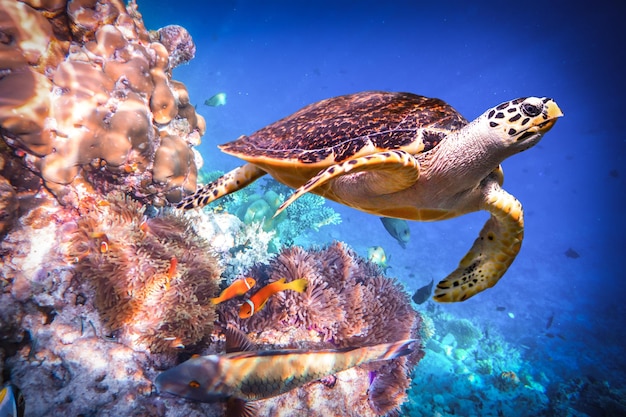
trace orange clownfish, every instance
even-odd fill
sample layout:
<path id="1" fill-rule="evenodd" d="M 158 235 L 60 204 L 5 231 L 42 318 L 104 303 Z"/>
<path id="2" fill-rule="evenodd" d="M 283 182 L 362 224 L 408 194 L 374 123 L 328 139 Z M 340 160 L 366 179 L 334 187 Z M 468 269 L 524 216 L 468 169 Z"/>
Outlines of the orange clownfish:
<path id="1" fill-rule="evenodd" d="M 178 261 L 176 257 L 172 257 L 170 261 L 170 265 L 168 269 L 167 275 L 168 279 L 169 279 L 173 278 L 176 273 L 177 265 L 178 265 Z"/>
<path id="2" fill-rule="evenodd" d="M 240 307 L 239 318 L 248 318 L 263 308 L 270 297 L 278 292 L 286 290 L 293 290 L 298 292 L 302 292 L 306 289 L 307 285 L 306 279 L 298 279 L 285 284 L 285 277 L 275 282 L 269 284 L 262 288 L 253 295 Z"/>
<path id="3" fill-rule="evenodd" d="M 230 299 L 244 294 L 254 286 L 257 281 L 253 278 L 249 277 L 247 278 L 242 278 L 235 280 L 232 284 L 222 291 L 219 296 L 211 299 L 213 304 L 218 304 L 225 301 Z"/>

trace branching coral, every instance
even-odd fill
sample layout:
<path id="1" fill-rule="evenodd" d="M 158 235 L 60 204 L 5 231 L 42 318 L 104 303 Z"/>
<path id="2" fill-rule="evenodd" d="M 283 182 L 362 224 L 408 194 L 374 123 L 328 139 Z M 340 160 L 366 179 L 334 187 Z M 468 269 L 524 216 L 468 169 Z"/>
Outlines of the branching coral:
<path id="1" fill-rule="evenodd" d="M 469 349 L 474 348 L 482 336 L 480 330 L 470 321 L 466 319 L 458 319 L 454 320 L 449 320 L 445 322 L 441 329 L 444 334 L 449 333 L 453 334 L 457 343 L 457 347 L 464 349 Z"/>
<path id="2" fill-rule="evenodd" d="M 340 215 L 327 205 L 325 199 L 314 194 L 306 194 L 287 207 L 285 211 L 273 218 L 276 211 L 287 195 L 294 191 L 290 188 L 272 179 L 266 179 L 254 187 L 248 187 L 227 196 L 217 201 L 213 206 L 236 215 L 246 224 L 260 223 L 264 231 L 274 231 L 276 234 L 270 249 L 275 253 L 279 251 L 281 247 L 287 247 L 296 244 L 305 244 L 308 233 L 312 230 L 317 231 L 324 226 L 342 223 Z M 219 177 L 222 172 L 201 172 L 202 183 L 207 183 Z"/>
<path id="3" fill-rule="evenodd" d="M 141 348 L 156 352 L 166 351 L 194 344 L 210 333 L 215 318 L 214 309 L 209 299 L 216 295 L 221 270 L 216 261 L 209 253 L 209 245 L 194 233 L 189 224 L 184 218 L 171 214 L 166 214 L 153 218 L 145 218 L 141 207 L 138 203 L 119 197 L 115 197 L 89 208 L 84 208 L 73 237 L 69 251 L 80 277 L 96 287 L 96 306 L 111 331 L 136 349 Z"/>
<path id="4" fill-rule="evenodd" d="M 358 256 L 343 244 L 336 243 L 324 249 L 306 251 L 298 247 L 285 249 L 267 265 L 256 266 L 247 275 L 255 278 L 259 287 L 284 277 L 287 282 L 304 277 L 309 283 L 303 295 L 289 290 L 272 296 L 264 308 L 249 319 L 240 319 L 237 314 L 238 306 L 236 299 L 226 302 L 219 307 L 220 316 L 245 330 L 259 342 L 284 346 L 313 348 L 323 346 L 364 346 L 410 338 L 419 338 L 420 315 L 412 309 L 408 295 L 396 281 L 381 275 L 379 269 Z M 423 351 L 419 350 L 409 357 L 369 365 L 356 371 L 366 381 L 369 375 L 374 377 L 371 385 L 367 388 L 369 397 L 367 409 L 360 408 L 359 415 L 383 415 L 394 412 L 406 398 L 405 391 L 409 386 L 411 368 L 423 357 Z M 358 402 L 365 392 L 359 392 L 356 384 L 350 389 L 338 382 L 339 386 L 325 393 L 320 401 L 337 401 L 343 404 Z M 294 392 L 291 407 L 303 407 L 297 398 L 303 398 L 304 393 Z M 314 415 L 325 407 L 313 405 L 308 415 Z"/>
<path id="5" fill-rule="evenodd" d="M 324 198 L 314 194 L 308 193 L 295 201 L 282 213 L 277 218 L 271 219 L 270 227 L 277 231 L 277 235 L 279 239 L 278 249 L 282 246 L 290 246 L 296 244 L 304 244 L 306 241 L 306 237 L 311 230 L 317 231 L 324 226 L 342 223 L 340 215 L 327 205 Z M 286 186 L 270 178 L 265 184 L 263 194 L 263 199 L 269 202 L 272 209 L 272 215 L 285 198 L 291 194 L 293 190 Z"/>
<path id="6" fill-rule="evenodd" d="M 268 250 L 269 245 L 275 233 L 262 231 L 260 223 L 246 225 L 234 215 L 227 213 L 217 213 L 202 211 L 190 211 L 185 213 L 186 218 L 190 219 L 192 228 L 203 238 L 210 243 L 211 251 L 218 257 L 220 264 L 224 269 L 223 275 L 229 283 L 246 272 L 256 263 L 267 262 L 272 255 Z"/>
<path id="7" fill-rule="evenodd" d="M 205 128 L 204 120 L 193 110 L 184 84 L 171 80 L 171 69 L 195 56 L 195 46 L 187 31 L 177 26 L 169 26 L 149 36 L 134 2 L 127 9 L 121 0 L 76 0 L 49 2 L 3 1 L 0 16 L 0 132 L 5 142 L 19 154 L 24 165 L 42 177 L 45 184 L 62 203 L 76 204 L 71 185 L 85 182 L 104 192 L 116 188 L 132 194 L 137 198 L 157 204 L 179 200 L 183 193 L 195 191 L 197 171 L 191 146 L 198 145 Z"/>

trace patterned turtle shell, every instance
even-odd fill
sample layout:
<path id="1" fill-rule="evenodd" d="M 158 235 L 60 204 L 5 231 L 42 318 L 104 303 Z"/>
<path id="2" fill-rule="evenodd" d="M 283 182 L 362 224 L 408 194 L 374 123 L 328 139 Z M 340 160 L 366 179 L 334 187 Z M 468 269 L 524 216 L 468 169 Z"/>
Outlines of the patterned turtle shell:
<path id="1" fill-rule="evenodd" d="M 407 93 L 397 92 L 368 91 L 331 98 L 308 105 L 295 113 L 253 133 L 220 146 L 222 151 L 253 163 L 287 165 L 328 166 L 356 157 L 389 150 L 402 149 L 414 154 L 427 151 L 436 146 L 451 131 L 462 128 L 468 121 L 443 100 Z"/>

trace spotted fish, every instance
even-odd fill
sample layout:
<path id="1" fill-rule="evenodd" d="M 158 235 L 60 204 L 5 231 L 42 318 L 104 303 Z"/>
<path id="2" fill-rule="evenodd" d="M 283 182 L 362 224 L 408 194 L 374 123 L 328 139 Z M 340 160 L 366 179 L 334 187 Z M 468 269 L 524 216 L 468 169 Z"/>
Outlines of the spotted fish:
<path id="1" fill-rule="evenodd" d="M 397 358 L 412 353 L 417 342 L 414 338 L 395 342 L 363 347 L 352 347 L 337 349 L 309 350 L 293 349 L 256 351 L 252 350 L 235 352 L 218 355 L 198 356 L 160 374 L 156 379 L 155 384 L 160 393 L 169 393 L 189 399 L 204 402 L 226 402 L 227 406 L 226 416 L 253 416 L 255 407 L 247 401 L 261 400 L 282 394 L 305 384 L 353 367 L 370 362 Z M 244 349 L 255 349 L 242 332 L 230 325 L 226 330 L 227 344 L 229 339 L 239 339 Z"/>

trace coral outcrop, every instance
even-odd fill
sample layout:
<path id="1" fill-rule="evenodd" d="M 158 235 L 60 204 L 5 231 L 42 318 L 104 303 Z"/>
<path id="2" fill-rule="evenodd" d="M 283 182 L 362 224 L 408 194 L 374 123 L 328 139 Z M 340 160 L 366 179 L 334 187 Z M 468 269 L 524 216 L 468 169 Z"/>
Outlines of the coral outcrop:
<path id="1" fill-rule="evenodd" d="M 181 199 L 182 194 L 195 190 L 198 157 L 193 147 L 199 144 L 205 129 L 203 118 L 196 113 L 184 84 L 171 79 L 173 67 L 192 58 L 196 49 L 187 31 L 174 25 L 155 32 L 146 31 L 134 0 L 126 6 L 121 0 L 0 0 L 0 273 L 0 384 L 8 380 L 23 388 L 28 415 L 205 415 L 203 407 L 184 404 L 169 412 L 152 392 L 155 369 L 171 366 L 180 352 L 211 337 L 216 308 L 208 300 L 216 295 L 221 269 L 207 242 L 192 230 L 190 220 L 168 212 L 146 217 L 147 203 L 159 206 Z"/>
<path id="2" fill-rule="evenodd" d="M 324 249 L 307 251 L 295 246 L 285 249 L 268 265 L 255 267 L 247 275 L 256 279 L 258 288 L 284 277 L 288 282 L 302 277 L 308 281 L 308 287 L 303 294 L 292 291 L 281 292 L 270 298 L 266 306 L 249 319 L 239 319 L 238 314 L 240 300 L 231 300 L 220 305 L 219 313 L 223 320 L 234 324 L 249 334 L 252 340 L 261 345 L 300 348 L 363 346 L 419 337 L 421 322 L 420 315 L 412 309 L 408 295 L 395 280 L 382 275 L 376 266 L 359 257 L 342 243 L 335 243 Z M 373 416 L 393 414 L 406 398 L 405 390 L 409 387 L 411 370 L 424 354 L 418 350 L 410 356 L 352 369 L 338 375 L 333 389 L 321 383 L 308 385 L 282 396 L 262 401 L 261 415 L 286 415 L 292 409 L 308 410 L 308 416 L 348 415 Z M 350 404 L 350 410 L 345 410 L 345 404 Z"/>
<path id="3" fill-rule="evenodd" d="M 260 224 L 264 232 L 275 232 L 270 247 L 270 252 L 277 253 L 283 247 L 295 245 L 308 245 L 308 238 L 311 231 L 318 231 L 322 227 L 341 223 L 341 216 L 327 205 L 324 198 L 314 194 L 308 193 L 292 203 L 282 212 L 274 218 L 276 211 L 287 196 L 293 193 L 292 189 L 273 179 L 269 178 L 258 182 L 255 187 L 247 187 L 235 193 L 225 196 L 209 206 L 219 211 L 224 211 L 234 214 L 247 225 Z M 208 183 L 220 177 L 224 173 L 218 171 L 212 172 L 200 171 L 201 183 Z"/>
<path id="4" fill-rule="evenodd" d="M 428 313 L 424 313 L 425 322 L 430 321 L 430 337 L 425 345 L 426 355 L 414 372 L 411 387 L 408 392 L 409 400 L 402 405 L 404 415 L 425 417 L 435 415 L 447 416 L 470 415 L 490 416 L 507 415 L 531 416 L 544 415 L 567 415 L 555 413 L 542 414 L 549 401 L 545 388 L 549 383 L 545 374 L 531 362 L 523 360 L 518 347 L 509 343 L 493 324 L 476 322 L 455 316 L 432 304 L 428 304 Z"/>
<path id="5" fill-rule="evenodd" d="M 179 200 L 185 192 L 195 192 L 197 170 L 192 146 L 199 144 L 205 128 L 204 120 L 194 110 L 184 85 L 171 79 L 171 71 L 177 65 L 188 61 L 195 53 L 195 46 L 187 31 L 180 27 L 169 26 L 151 34 L 145 28 L 134 1 L 126 7 L 121 0 L 79 0 L 47 2 L 2 0 L 0 10 L 0 134 L 22 164 L 41 177 L 42 182 L 64 204 L 75 204 L 74 185 L 81 184 L 106 192 L 116 188 L 130 193 L 136 198 L 156 204 Z M 12 183 L 20 178 L 16 176 L 6 178 Z"/>
<path id="6" fill-rule="evenodd" d="M 0 383 L 9 380 L 22 388 L 27 402 L 27 415 L 129 415 L 204 415 L 186 403 L 168 413 L 152 392 L 156 369 L 174 365 L 178 354 L 190 349 L 194 343 L 209 341 L 216 315 L 209 298 L 216 295 L 221 270 L 206 241 L 195 234 L 186 219 L 174 214 L 162 213 L 152 219 L 144 215 L 145 206 L 127 197 L 115 196 L 99 200 L 83 198 L 78 209 L 62 206 L 48 193 L 22 201 L 19 215 L 0 243 Z"/>

